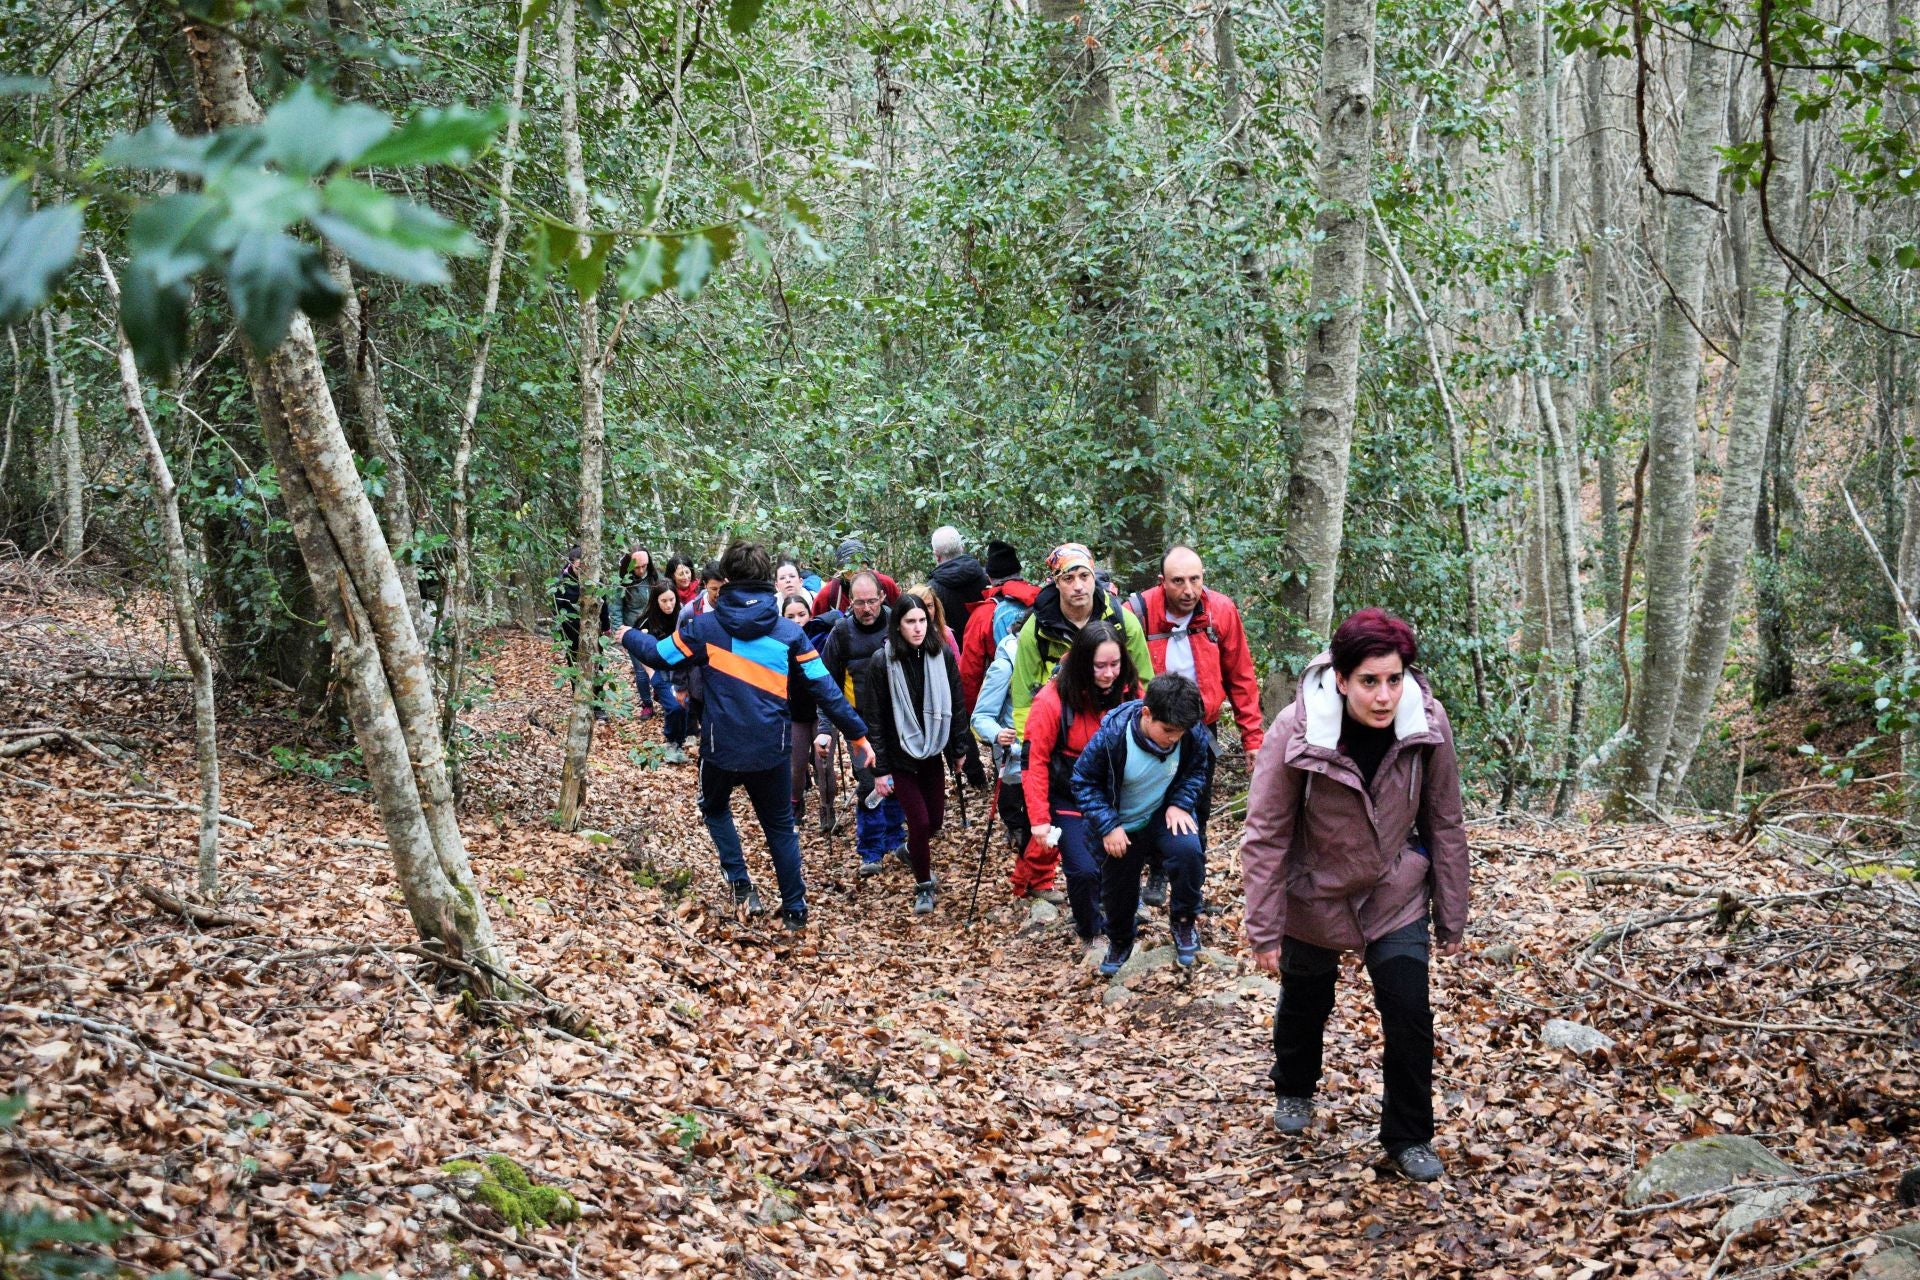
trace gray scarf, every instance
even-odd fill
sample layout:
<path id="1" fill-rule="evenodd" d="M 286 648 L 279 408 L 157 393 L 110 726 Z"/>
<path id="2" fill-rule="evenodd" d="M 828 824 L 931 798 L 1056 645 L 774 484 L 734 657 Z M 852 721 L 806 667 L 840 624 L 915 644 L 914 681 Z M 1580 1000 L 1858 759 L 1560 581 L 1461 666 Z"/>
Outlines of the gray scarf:
<path id="1" fill-rule="evenodd" d="M 936 656 L 921 655 L 926 666 L 923 680 L 924 706 L 915 706 L 905 667 L 895 657 L 890 644 L 882 650 L 893 704 L 893 717 L 897 740 L 903 752 L 916 760 L 932 759 L 943 752 L 951 735 L 953 694 L 945 677 L 944 654 Z"/>

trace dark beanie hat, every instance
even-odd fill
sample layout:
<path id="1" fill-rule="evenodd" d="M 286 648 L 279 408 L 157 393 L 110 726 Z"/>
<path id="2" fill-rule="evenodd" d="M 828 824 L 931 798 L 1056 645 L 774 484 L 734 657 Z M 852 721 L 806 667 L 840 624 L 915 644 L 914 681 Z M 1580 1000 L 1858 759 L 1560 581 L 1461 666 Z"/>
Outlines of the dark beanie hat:
<path id="1" fill-rule="evenodd" d="M 984 567 L 989 578 L 996 582 L 1019 577 L 1021 573 L 1021 566 L 1017 550 L 1006 541 L 994 540 L 987 543 Z"/>

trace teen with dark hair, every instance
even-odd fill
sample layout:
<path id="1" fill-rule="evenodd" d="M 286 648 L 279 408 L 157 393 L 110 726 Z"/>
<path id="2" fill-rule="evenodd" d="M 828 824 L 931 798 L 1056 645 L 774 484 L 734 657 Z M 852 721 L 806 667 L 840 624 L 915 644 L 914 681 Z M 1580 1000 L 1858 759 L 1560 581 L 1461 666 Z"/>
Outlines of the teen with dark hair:
<path id="1" fill-rule="evenodd" d="M 1084 946 L 1106 932 L 1100 905 L 1100 869 L 1097 857 L 1098 837 L 1088 827 L 1072 788 L 1073 767 L 1107 713 L 1141 695 L 1141 684 L 1122 634 L 1110 622 L 1092 621 L 1080 630 L 1056 674 L 1037 695 L 1028 714 L 1022 783 L 1030 834 L 1009 878 L 1014 895 L 1058 898 L 1053 889 L 1057 868 L 1065 871 L 1068 897 L 1078 938 Z"/>
<path id="2" fill-rule="evenodd" d="M 700 807 L 738 907 L 750 913 L 760 910 L 729 804 L 735 787 L 745 787 L 767 841 L 781 889 L 783 921 L 792 929 L 804 928 L 809 912 L 798 838 L 793 822 L 788 771 L 790 724 L 787 679 L 791 662 L 799 662 L 820 708 L 847 735 L 858 763 L 871 762 L 864 721 L 845 700 L 801 628 L 779 615 L 772 592 L 770 557 L 755 543 L 735 543 L 727 549 L 720 568 L 727 581 L 712 612 L 683 618 L 673 634 L 660 641 L 644 631 L 622 628 L 614 638 L 652 667 L 702 669 L 707 675 L 708 713 L 701 726 Z"/>
<path id="3" fill-rule="evenodd" d="M 1281 974 L 1282 990 L 1274 1025 L 1275 1126 L 1285 1134 L 1307 1129 L 1321 1072 L 1324 1025 L 1333 1005 L 1340 951 L 1363 950 L 1382 1024 L 1384 1094 L 1380 1138 L 1393 1164 L 1410 1179 L 1432 1182 L 1445 1171 L 1433 1148 L 1433 1028 L 1429 992 L 1429 926 L 1443 956 L 1459 955 L 1468 913 L 1468 855 L 1454 738 L 1445 711 L 1413 664 L 1418 656 L 1414 633 L 1404 621 L 1378 609 L 1364 609 L 1342 621 L 1328 650 L 1304 670 L 1294 702 L 1274 720 L 1255 767 L 1241 849 L 1246 900 L 1245 929 L 1260 968 Z"/>
<path id="4" fill-rule="evenodd" d="M 661 581 L 647 548 L 636 546 L 628 551 L 622 563 L 621 625 L 638 626 L 648 610 L 650 591 Z M 654 715 L 654 694 L 651 681 L 651 672 L 637 660 L 632 660 L 632 670 L 638 704 L 638 717 L 644 719 Z"/>
<path id="5" fill-rule="evenodd" d="M 650 684 L 663 716 L 662 731 L 666 743 L 665 762 L 671 764 L 685 763 L 687 757 L 683 746 L 688 732 L 687 696 L 687 673 L 684 669 L 676 671 L 662 667 L 649 670 L 629 646 L 625 646 L 637 671 L 648 671 Z M 673 636 L 680 620 L 682 607 L 676 590 L 670 580 L 660 579 L 652 583 L 646 608 L 638 619 L 627 624 L 645 632 L 657 642 Z"/>
<path id="6" fill-rule="evenodd" d="M 935 886 L 931 868 L 930 841 L 944 826 L 948 766 L 959 759 L 965 742 L 965 718 L 961 710 L 957 661 L 936 629 L 928 605 L 914 591 L 902 592 L 891 614 L 887 643 L 867 666 L 865 687 L 860 698 L 877 758 L 875 788 L 879 795 L 896 797 L 905 817 L 908 857 L 915 875 L 914 915 L 933 911 Z"/>
<path id="7" fill-rule="evenodd" d="M 1107 715 L 1075 764 L 1071 782 L 1085 822 L 1099 838 L 1102 900 L 1107 922 L 1108 952 L 1098 970 L 1104 975 L 1115 975 L 1132 953 L 1143 872 L 1157 850 L 1170 884 L 1169 913 L 1178 965 L 1191 967 L 1199 951 L 1197 918 L 1205 875 L 1205 852 L 1195 815 L 1204 789 L 1211 749 L 1200 691 L 1192 680 L 1174 672 L 1154 677 L 1141 701 L 1128 702 Z"/>

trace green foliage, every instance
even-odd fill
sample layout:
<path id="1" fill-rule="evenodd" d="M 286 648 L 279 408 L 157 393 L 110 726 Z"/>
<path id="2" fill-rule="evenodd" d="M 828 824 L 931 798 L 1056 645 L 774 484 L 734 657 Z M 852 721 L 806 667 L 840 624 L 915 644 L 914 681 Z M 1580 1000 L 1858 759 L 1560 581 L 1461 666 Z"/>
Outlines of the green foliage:
<path id="1" fill-rule="evenodd" d="M 471 1191 L 472 1196 L 493 1211 L 517 1235 L 529 1229 L 571 1223 L 579 1218 L 579 1205 L 572 1196 L 558 1188 L 534 1183 L 521 1165 L 504 1155 L 489 1154 L 480 1162 L 457 1160 L 445 1163 L 441 1170 Z"/>
<path id="2" fill-rule="evenodd" d="M 121 1269 L 109 1254 L 84 1247 L 113 1244 L 130 1233 L 126 1225 L 99 1213 L 82 1218 L 61 1218 L 40 1207 L 19 1211 L 0 1208 L 0 1275 L 9 1280 L 66 1280 L 77 1277 L 118 1275 Z M 27 1095 L 16 1093 L 0 1098 L 0 1131 L 12 1128 L 29 1108 Z"/>
<path id="3" fill-rule="evenodd" d="M 0 184 L 0 325 L 16 325 L 41 304 L 74 261 L 83 224 L 82 206 L 71 204 L 30 211 L 30 185 L 24 177 L 10 177 Z"/>
<path id="4" fill-rule="evenodd" d="M 318 756 L 304 747 L 275 744 L 269 750 L 274 763 L 287 771 L 313 778 L 348 792 L 363 792 L 368 789 L 360 750 L 357 746 Z"/>

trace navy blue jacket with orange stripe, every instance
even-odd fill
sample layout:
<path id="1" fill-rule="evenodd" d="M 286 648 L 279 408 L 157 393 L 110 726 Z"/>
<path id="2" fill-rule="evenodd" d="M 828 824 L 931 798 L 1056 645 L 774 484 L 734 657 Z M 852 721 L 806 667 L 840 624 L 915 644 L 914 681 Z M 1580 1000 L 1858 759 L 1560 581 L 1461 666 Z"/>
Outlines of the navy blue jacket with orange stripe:
<path id="1" fill-rule="evenodd" d="M 741 582 L 725 585 L 712 611 L 682 618 L 674 634 L 658 640 L 641 630 L 627 631 L 622 644 L 645 665 L 677 671 L 693 666 L 705 667 L 705 709 L 701 724 L 701 760 L 735 772 L 754 772 L 788 765 L 790 713 L 788 702 L 788 665 L 797 663 L 824 714 L 856 745 L 865 746 L 867 727 L 830 676 L 813 643 L 798 625 L 780 616 L 772 583 Z"/>

